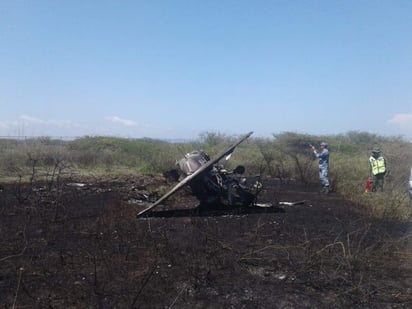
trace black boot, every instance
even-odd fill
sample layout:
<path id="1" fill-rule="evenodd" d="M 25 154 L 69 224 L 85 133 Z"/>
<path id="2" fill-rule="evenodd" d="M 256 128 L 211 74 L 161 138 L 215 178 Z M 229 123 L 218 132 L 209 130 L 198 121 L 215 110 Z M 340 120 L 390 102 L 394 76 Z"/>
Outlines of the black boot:
<path id="1" fill-rule="evenodd" d="M 325 188 L 324 186 L 321 192 L 322 193 L 326 195 L 329 193 L 329 186 L 325 186 Z"/>

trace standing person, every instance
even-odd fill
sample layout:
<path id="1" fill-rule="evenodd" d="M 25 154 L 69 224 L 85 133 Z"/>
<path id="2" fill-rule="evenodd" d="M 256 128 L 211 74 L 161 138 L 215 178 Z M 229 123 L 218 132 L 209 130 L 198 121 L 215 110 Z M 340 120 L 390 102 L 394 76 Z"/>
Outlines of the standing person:
<path id="1" fill-rule="evenodd" d="M 383 192 L 384 182 L 384 178 L 387 172 L 386 161 L 381 152 L 379 148 L 374 148 L 371 153 L 369 160 L 370 165 L 369 172 L 370 177 L 373 177 L 372 190 L 372 192 L 376 192 L 378 190 L 382 192 Z"/>
<path id="2" fill-rule="evenodd" d="M 412 167 L 411 170 L 409 180 L 409 188 L 408 190 L 410 199 L 412 200 Z"/>
<path id="3" fill-rule="evenodd" d="M 329 181 L 328 177 L 329 167 L 329 156 L 328 143 L 324 142 L 323 141 L 320 145 L 320 149 L 318 152 L 314 146 L 310 145 L 315 157 L 319 159 L 319 177 L 322 185 L 322 189 L 321 192 L 327 194 L 329 193 Z"/>

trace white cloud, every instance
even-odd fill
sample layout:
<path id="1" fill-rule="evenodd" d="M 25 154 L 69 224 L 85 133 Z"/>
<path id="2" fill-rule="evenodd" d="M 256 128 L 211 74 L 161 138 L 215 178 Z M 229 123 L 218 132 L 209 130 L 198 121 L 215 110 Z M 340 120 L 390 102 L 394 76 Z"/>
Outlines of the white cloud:
<path id="1" fill-rule="evenodd" d="M 400 126 L 411 126 L 412 124 L 412 114 L 397 114 L 392 117 L 392 118 L 388 120 L 388 123 Z"/>
<path id="2" fill-rule="evenodd" d="M 24 123 L 29 124 L 47 124 L 47 121 L 36 118 L 30 116 L 22 115 L 17 119 Z"/>
<path id="3" fill-rule="evenodd" d="M 38 135 L 53 136 L 57 134 L 71 135 L 80 132 L 79 130 L 83 129 L 83 126 L 68 120 L 46 120 L 25 115 L 21 115 L 17 119 L 9 121 L 0 121 L 0 135 L 8 136 L 21 135 L 27 135 L 32 136 Z"/>
<path id="4" fill-rule="evenodd" d="M 185 128 L 179 127 L 160 127 L 145 123 L 139 123 L 131 120 L 123 119 L 117 116 L 102 118 L 98 120 L 88 118 L 87 123 L 78 123 L 68 120 L 57 120 L 34 117 L 26 114 L 20 116 L 15 119 L 4 120 L 0 120 L 0 136 L 18 137 L 29 136 L 70 137 L 76 137 L 88 135 L 91 136 L 111 136 L 128 137 L 175 138 L 187 138 L 200 134 L 197 132 L 193 132 Z"/>
<path id="5" fill-rule="evenodd" d="M 392 117 L 392 118 L 388 120 L 388 123 L 394 125 L 401 127 L 408 127 L 412 128 L 412 114 L 397 114 Z"/>
<path id="6" fill-rule="evenodd" d="M 106 119 L 114 123 L 116 123 L 129 127 L 135 126 L 138 124 L 135 121 L 123 119 L 116 116 L 111 116 L 113 117 L 107 117 Z"/>
<path id="7" fill-rule="evenodd" d="M 64 128 L 78 128 L 83 126 L 80 126 L 80 125 L 67 120 L 45 120 L 29 116 L 23 115 L 18 118 L 17 123 L 16 121 L 13 123 L 20 124 L 30 125 L 43 126 L 52 126 Z"/>
<path id="8" fill-rule="evenodd" d="M 407 114 L 403 113 L 405 114 L 395 114 L 392 118 L 387 121 L 387 123 L 398 128 L 402 135 L 403 134 L 407 136 L 412 137 L 412 114 Z"/>

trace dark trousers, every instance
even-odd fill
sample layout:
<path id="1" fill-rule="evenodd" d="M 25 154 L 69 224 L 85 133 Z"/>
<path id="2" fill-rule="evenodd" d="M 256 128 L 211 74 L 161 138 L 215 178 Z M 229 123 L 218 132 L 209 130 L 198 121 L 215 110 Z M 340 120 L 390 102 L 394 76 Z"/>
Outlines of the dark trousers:
<path id="1" fill-rule="evenodd" d="M 382 173 L 374 175 L 374 178 L 372 186 L 372 192 L 374 192 L 378 191 L 383 192 L 384 182 L 385 173 Z"/>

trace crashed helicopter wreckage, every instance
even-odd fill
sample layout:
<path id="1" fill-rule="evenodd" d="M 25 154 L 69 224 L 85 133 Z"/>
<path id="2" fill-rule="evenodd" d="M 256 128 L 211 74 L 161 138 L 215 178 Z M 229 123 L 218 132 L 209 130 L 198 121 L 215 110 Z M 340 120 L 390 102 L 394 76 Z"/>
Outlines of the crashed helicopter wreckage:
<path id="1" fill-rule="evenodd" d="M 245 171 L 244 166 L 240 165 L 236 167 L 233 171 L 226 170 L 223 165 L 217 163 L 224 158 L 228 160 L 237 146 L 251 136 L 254 132 L 249 132 L 228 148 L 221 152 L 211 159 L 207 154 L 200 150 L 196 150 L 187 154 L 176 163 L 179 173 L 185 177 L 178 184 L 165 194 L 149 207 L 139 212 L 136 217 L 140 217 L 157 207 L 168 198 L 187 185 L 191 188 L 192 194 L 198 199 L 200 203 L 199 207 L 206 209 L 212 205 L 221 204 L 231 207 L 253 207 L 268 208 L 274 206 L 269 203 L 257 203 L 257 197 L 262 188 L 262 184 L 258 181 L 250 183 L 247 178 L 241 176 Z"/>

